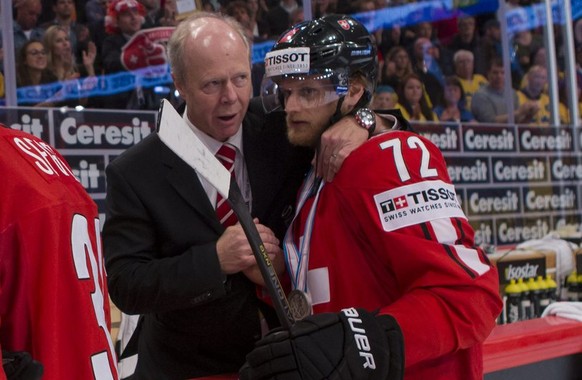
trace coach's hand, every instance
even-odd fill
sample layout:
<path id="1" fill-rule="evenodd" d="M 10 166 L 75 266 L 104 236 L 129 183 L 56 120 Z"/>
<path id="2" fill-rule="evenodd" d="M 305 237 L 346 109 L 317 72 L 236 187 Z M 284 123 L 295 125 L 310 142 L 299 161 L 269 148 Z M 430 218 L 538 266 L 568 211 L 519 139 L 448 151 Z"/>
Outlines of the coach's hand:
<path id="1" fill-rule="evenodd" d="M 259 380 L 266 379 L 289 380 L 317 380 L 321 379 L 340 380 L 380 379 L 385 380 L 403 379 L 404 359 L 402 334 L 396 321 L 389 315 L 375 316 L 362 309 L 349 308 L 339 313 L 328 313 L 310 316 L 294 324 L 290 330 L 277 330 L 270 332 L 267 336 L 257 343 L 257 347 L 247 355 L 247 361 L 240 371 L 240 380 Z"/>

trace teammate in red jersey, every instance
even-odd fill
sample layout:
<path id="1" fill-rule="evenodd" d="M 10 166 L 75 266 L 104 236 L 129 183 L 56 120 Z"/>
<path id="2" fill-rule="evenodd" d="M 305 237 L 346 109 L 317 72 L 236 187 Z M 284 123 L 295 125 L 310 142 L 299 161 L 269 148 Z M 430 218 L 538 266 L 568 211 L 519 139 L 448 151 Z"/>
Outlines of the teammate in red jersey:
<path id="1" fill-rule="evenodd" d="M 463 212 L 448 174 L 445 161 L 438 148 L 427 139 L 408 131 L 394 129 L 372 137 L 348 157 L 332 182 L 322 183 L 311 173 L 305 181 L 299 198 L 298 211 L 284 241 L 288 273 L 294 289 L 288 298 L 292 309 L 314 314 L 295 323 L 289 331 L 275 331 L 267 335 L 248 356 L 241 373 L 242 379 L 401 379 L 481 379 L 483 375 L 481 344 L 489 334 L 501 309 L 497 272 L 481 249 L 474 245 L 474 233 Z M 321 134 L 336 118 L 352 113 L 364 128 L 374 130 L 374 119 L 366 108 L 376 82 L 377 62 L 373 38 L 359 22 L 347 16 L 331 15 L 297 25 L 284 34 L 266 57 L 266 79 L 262 91 L 266 105 L 285 107 L 289 140 L 294 144 L 317 148 Z M 315 151 L 317 160 L 323 152 Z"/>
<path id="2" fill-rule="evenodd" d="M 0 344 L 4 358 L 3 362 L 6 372 L 0 368 L 0 379 L 11 378 L 10 372 L 31 370 L 38 374 L 33 365 L 23 369 L 15 368 L 22 358 L 27 357 L 41 363 L 44 370 L 43 380 L 83 379 L 118 380 L 115 355 L 109 331 L 110 324 L 109 303 L 101 246 L 99 221 L 97 207 L 76 178 L 62 156 L 45 142 L 31 135 L 0 126 L 0 174 L 2 178 L 0 189 Z"/>

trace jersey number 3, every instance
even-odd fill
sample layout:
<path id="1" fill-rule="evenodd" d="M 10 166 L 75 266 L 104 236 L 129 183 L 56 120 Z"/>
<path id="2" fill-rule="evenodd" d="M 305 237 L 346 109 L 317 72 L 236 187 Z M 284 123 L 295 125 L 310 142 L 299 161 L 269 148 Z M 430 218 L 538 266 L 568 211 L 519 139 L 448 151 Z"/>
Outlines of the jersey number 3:
<path id="1" fill-rule="evenodd" d="M 416 136 L 411 136 L 406 139 L 407 148 L 414 149 L 421 149 L 421 158 L 419 172 L 421 178 L 436 177 L 438 174 L 437 170 L 429 167 L 430 157 L 430 152 L 420 138 Z M 406 182 L 411 178 L 403 153 L 402 144 L 401 140 L 397 138 L 380 143 L 380 148 L 385 149 L 392 148 L 395 163 L 401 182 Z"/>
<path id="2" fill-rule="evenodd" d="M 77 214 L 73 216 L 72 227 L 71 243 L 73 258 L 78 279 L 81 280 L 93 279 L 95 292 L 90 294 L 92 304 L 97 322 L 102 334 L 104 334 L 109 346 L 108 352 L 100 352 L 96 353 L 91 356 L 91 361 L 94 379 L 103 380 L 112 380 L 118 378 L 113 374 L 117 372 L 116 367 L 112 368 L 108 356 L 115 359 L 111 338 L 106 323 L 104 303 L 104 292 L 100 285 L 99 278 L 104 278 L 105 274 L 104 271 L 100 235 L 99 220 L 95 218 L 94 222 L 93 231 L 89 230 L 89 223 L 83 215 Z M 91 242 L 91 232 L 95 235 L 96 248 L 94 250 Z M 88 260 L 90 264 L 90 273 L 87 264 Z"/>

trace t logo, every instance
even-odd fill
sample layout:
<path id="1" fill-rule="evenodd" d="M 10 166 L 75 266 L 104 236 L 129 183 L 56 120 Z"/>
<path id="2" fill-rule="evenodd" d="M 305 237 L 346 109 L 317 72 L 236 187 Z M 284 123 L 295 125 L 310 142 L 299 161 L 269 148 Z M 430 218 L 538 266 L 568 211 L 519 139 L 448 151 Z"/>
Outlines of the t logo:
<path id="1" fill-rule="evenodd" d="M 383 213 L 386 213 L 394 211 L 408 206 L 407 200 L 405 195 L 404 195 L 397 197 L 393 198 L 381 203 L 380 204 Z"/>

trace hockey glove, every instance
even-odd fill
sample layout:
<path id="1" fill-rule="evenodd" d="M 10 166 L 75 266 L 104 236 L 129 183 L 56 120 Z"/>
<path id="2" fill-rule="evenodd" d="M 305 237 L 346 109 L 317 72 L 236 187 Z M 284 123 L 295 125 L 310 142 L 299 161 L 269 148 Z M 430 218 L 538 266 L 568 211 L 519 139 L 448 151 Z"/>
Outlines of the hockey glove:
<path id="1" fill-rule="evenodd" d="M 240 371 L 240 380 L 260 380 L 267 379 L 290 380 L 317 380 L 321 379 L 340 380 L 394 380 L 403 378 L 404 366 L 403 340 L 401 330 L 393 317 L 387 315 L 375 316 L 362 309 L 348 308 L 337 314 L 329 313 L 310 316 L 294 324 L 289 330 L 274 330 L 259 342 L 254 350 L 247 355 L 247 361 Z"/>
<path id="2" fill-rule="evenodd" d="M 6 351 L 2 350 L 2 364 L 3 370 L 6 375 L 8 380 L 40 380 L 43 374 L 43 366 L 38 362 L 32 359 L 29 353 L 25 352 L 16 352 Z"/>

